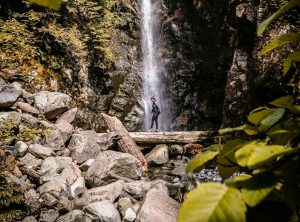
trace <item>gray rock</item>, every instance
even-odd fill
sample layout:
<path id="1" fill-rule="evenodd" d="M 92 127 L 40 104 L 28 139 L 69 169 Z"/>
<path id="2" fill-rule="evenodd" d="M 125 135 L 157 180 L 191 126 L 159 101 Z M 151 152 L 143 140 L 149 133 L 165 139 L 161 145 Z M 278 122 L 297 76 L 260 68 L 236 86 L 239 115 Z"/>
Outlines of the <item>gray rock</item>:
<path id="1" fill-rule="evenodd" d="M 87 171 L 88 169 L 92 164 L 95 160 L 96 159 L 90 159 L 86 161 L 80 165 L 80 169 L 84 171 Z"/>
<path id="2" fill-rule="evenodd" d="M 108 150 L 112 148 L 121 138 L 122 137 L 118 134 L 114 132 L 109 133 L 99 134 L 98 135 L 97 140 L 98 146 L 99 144 L 101 150 Z"/>
<path id="3" fill-rule="evenodd" d="M 77 196 L 75 194 L 75 190 L 79 188 L 86 188 L 85 185 L 85 181 L 83 177 L 78 177 L 76 181 L 71 185 L 71 194 L 73 197 Z"/>
<path id="4" fill-rule="evenodd" d="M 43 205 L 44 206 L 50 207 L 50 208 L 55 206 L 58 202 L 58 198 L 53 195 L 49 193 L 43 193 L 41 196 L 40 201 Z"/>
<path id="5" fill-rule="evenodd" d="M 57 92 L 41 91 L 41 92 L 36 93 L 34 98 L 36 107 L 44 114 L 47 119 L 53 119 L 55 118 L 62 113 L 68 110 L 68 107 L 71 100 L 71 97 L 65 94 Z"/>
<path id="6" fill-rule="evenodd" d="M 64 196 L 60 196 L 58 200 L 58 202 L 56 208 L 60 213 L 64 213 L 72 211 L 74 206 L 73 202 L 68 198 Z"/>
<path id="7" fill-rule="evenodd" d="M 17 112 L 13 111 L 9 111 L 11 112 L 0 112 L 0 122 L 5 121 L 3 122 L 8 122 L 8 121 L 14 125 L 14 127 L 16 127 L 20 124 L 21 120 L 21 114 Z"/>
<path id="8" fill-rule="evenodd" d="M 57 122 L 61 121 L 62 120 L 63 120 L 71 124 L 74 120 L 76 116 L 76 114 L 78 110 L 77 108 L 72 108 L 74 109 L 71 109 L 68 111 L 62 114 L 59 118 Z"/>
<path id="9" fill-rule="evenodd" d="M 21 91 L 10 85 L 0 85 L 0 108 L 8 108 L 15 104 L 15 103 L 22 94 L 22 91 Z"/>
<path id="10" fill-rule="evenodd" d="M 63 169 L 69 167 L 73 167 L 74 165 L 73 161 L 72 163 L 72 158 L 68 157 L 49 157 L 44 160 L 41 167 L 40 172 L 42 176 L 41 175 L 41 180 L 44 182 L 50 181 L 51 180 L 57 176 Z"/>
<path id="11" fill-rule="evenodd" d="M 24 112 L 32 114 L 36 116 L 39 114 L 39 111 L 35 108 L 29 104 L 27 103 L 21 102 L 17 102 L 16 105 L 18 107 Z"/>
<path id="12" fill-rule="evenodd" d="M 78 133 L 73 134 L 69 144 L 68 147 L 71 153 L 70 156 L 80 164 L 87 160 L 91 159 L 95 159 L 102 150 L 95 139 L 93 139 L 97 137 L 92 137 L 83 132 L 80 132 L 80 134 Z"/>
<path id="13" fill-rule="evenodd" d="M 32 216 L 28 216 L 26 217 L 21 221 L 24 222 L 37 222 L 36 218 Z"/>
<path id="14" fill-rule="evenodd" d="M 105 151 L 100 153 L 86 173 L 86 180 L 92 187 L 104 185 L 111 183 L 120 179 L 127 180 L 136 180 L 140 179 L 143 172 L 142 166 L 139 160 L 131 155 L 126 153 L 122 153 L 113 151 Z"/>
<path id="15" fill-rule="evenodd" d="M 120 214 L 119 213 L 114 206 L 110 201 L 99 201 L 101 202 L 96 202 L 92 203 L 85 207 L 85 211 L 96 217 L 98 219 L 103 222 L 121 222 Z"/>
<path id="16" fill-rule="evenodd" d="M 129 208 L 125 211 L 124 220 L 124 221 L 128 222 L 126 221 L 130 222 L 134 221 L 136 218 L 136 213 L 130 208 Z"/>
<path id="17" fill-rule="evenodd" d="M 180 155 L 182 155 L 184 150 L 183 151 L 183 147 L 179 145 L 174 144 L 176 145 L 171 145 L 170 149 L 169 147 L 169 152 L 171 156 Z"/>
<path id="18" fill-rule="evenodd" d="M 62 136 L 64 143 L 66 143 L 70 138 L 72 134 L 74 129 L 72 125 L 64 120 L 59 120 L 55 125 L 55 126 L 60 132 Z"/>
<path id="19" fill-rule="evenodd" d="M 82 210 L 74 210 L 64 215 L 59 217 L 56 222 L 87 222 L 85 214 Z"/>
<path id="20" fill-rule="evenodd" d="M 124 185 L 124 181 L 120 180 L 119 181 L 109 184 L 105 186 L 98 187 L 90 189 L 88 191 L 91 197 L 91 201 L 94 202 L 106 200 L 113 202 L 119 197 L 123 189 Z"/>
<path id="21" fill-rule="evenodd" d="M 87 205 L 91 202 L 91 198 L 89 194 L 87 189 L 84 187 L 79 187 L 75 189 L 74 194 L 74 200 L 73 200 L 75 208 L 80 209 L 81 209 Z"/>
<path id="22" fill-rule="evenodd" d="M 159 144 L 161 145 L 157 145 L 150 153 L 145 156 L 148 163 L 150 164 L 157 165 L 161 165 L 167 163 L 169 161 L 168 146 L 164 144 Z"/>
<path id="23" fill-rule="evenodd" d="M 51 209 L 45 209 L 43 210 L 42 210 L 40 218 L 40 222 L 54 222 L 59 216 L 59 212 L 57 210 Z"/>
<path id="24" fill-rule="evenodd" d="M 66 184 L 62 183 L 58 180 L 56 179 L 54 179 L 46 183 L 39 187 L 38 188 L 37 190 L 40 194 L 49 193 L 55 197 L 58 198 L 60 195 L 62 191 L 67 189 Z"/>
<path id="25" fill-rule="evenodd" d="M 22 141 L 18 141 L 15 145 L 14 148 L 15 146 L 16 153 L 18 157 L 22 157 L 27 153 L 28 149 L 28 145 Z"/>
<path id="26" fill-rule="evenodd" d="M 41 205 L 39 201 L 39 196 L 34 189 L 30 189 L 30 190 L 25 192 L 24 196 L 25 198 L 25 202 L 27 209 L 30 214 L 35 214 L 39 212 Z"/>
<path id="27" fill-rule="evenodd" d="M 53 150 L 51 148 L 42 146 L 43 145 L 38 144 L 34 144 L 29 146 L 29 152 L 33 155 L 39 158 L 45 159 L 45 158 L 49 157 L 53 154 Z"/>
<path id="28" fill-rule="evenodd" d="M 155 189 L 151 189 L 147 194 L 143 203 L 138 213 L 137 217 L 136 222 L 155 222 L 159 221 L 170 222 L 176 222 L 177 215 L 180 204 L 176 201 L 170 197 L 169 197 L 167 193 L 163 191 Z"/>
<path id="29" fill-rule="evenodd" d="M 185 176 L 186 174 L 185 169 L 187 165 L 188 164 L 186 164 L 178 166 L 171 171 L 171 174 L 177 176 Z"/>
<path id="30" fill-rule="evenodd" d="M 21 119 L 22 117 L 22 122 L 25 123 L 26 123 L 32 126 L 33 127 L 39 128 L 38 127 L 38 122 L 39 122 L 38 118 L 35 117 L 30 114 L 26 113 L 23 113 Z"/>
<path id="31" fill-rule="evenodd" d="M 32 105 L 34 102 L 34 95 L 30 93 L 29 93 L 25 90 L 23 90 L 22 97 L 28 104 Z"/>
<path id="32" fill-rule="evenodd" d="M 145 196 L 147 192 L 151 189 L 152 183 L 153 182 L 141 181 L 133 181 L 135 182 L 126 183 L 124 186 L 124 191 L 125 191 L 134 197 L 138 199 L 139 199 Z"/>
<path id="33" fill-rule="evenodd" d="M 63 169 L 61 173 L 61 177 L 65 179 L 68 185 L 71 185 L 76 181 L 78 177 L 75 171 L 74 167 L 67 166 L 67 167 Z"/>
<path id="34" fill-rule="evenodd" d="M 117 208 L 123 217 L 124 217 L 126 210 L 132 207 L 133 207 L 131 200 L 128 198 L 122 198 L 118 201 Z"/>
<path id="35" fill-rule="evenodd" d="M 54 152 L 55 151 L 60 151 L 64 149 L 65 148 L 64 141 L 63 137 L 60 131 L 61 130 L 51 130 L 46 136 L 46 145 L 52 148 Z"/>
<path id="36" fill-rule="evenodd" d="M 31 154 L 29 153 L 27 154 L 23 157 L 19 159 L 20 165 L 24 165 L 26 168 L 31 169 L 35 169 L 41 165 L 42 164 L 42 160 L 37 158 Z"/>

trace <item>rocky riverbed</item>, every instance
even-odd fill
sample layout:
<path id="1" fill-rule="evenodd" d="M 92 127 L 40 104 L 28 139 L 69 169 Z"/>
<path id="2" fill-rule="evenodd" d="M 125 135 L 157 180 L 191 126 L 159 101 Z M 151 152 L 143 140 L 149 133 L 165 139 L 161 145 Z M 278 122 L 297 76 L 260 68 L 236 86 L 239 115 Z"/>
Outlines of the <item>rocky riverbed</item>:
<path id="1" fill-rule="evenodd" d="M 23 221 L 28 222 L 40 221 L 47 222 L 72 222 L 103 221 L 107 222 L 130 221 L 145 222 L 176 221 L 177 212 L 186 192 L 192 189 L 194 179 L 186 175 L 184 170 L 189 159 L 183 155 L 184 147 L 175 144 L 171 145 L 159 144 L 142 149 L 149 165 L 149 171 L 145 173 L 139 160 L 127 153 L 118 152 L 117 141 L 121 138 L 115 133 L 100 134 L 92 130 L 84 130 L 72 125 L 77 113 L 78 108 L 70 108 L 71 99 L 68 95 L 57 92 L 41 91 L 31 95 L 17 82 L 8 83 L 0 78 L 0 118 L 2 131 L 8 130 L 15 135 L 6 136 L 2 135 L 0 153 L 1 159 L 6 164 L 8 180 L 19 185 L 25 192 L 27 216 Z M 28 139 L 33 135 L 23 135 L 25 131 L 36 135 L 32 140 Z"/>

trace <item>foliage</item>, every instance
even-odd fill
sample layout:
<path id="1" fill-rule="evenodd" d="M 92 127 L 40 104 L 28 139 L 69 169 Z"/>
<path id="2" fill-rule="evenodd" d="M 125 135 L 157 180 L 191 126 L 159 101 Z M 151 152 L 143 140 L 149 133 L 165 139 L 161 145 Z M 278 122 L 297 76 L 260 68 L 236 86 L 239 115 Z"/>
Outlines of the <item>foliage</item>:
<path id="1" fill-rule="evenodd" d="M 60 7 L 61 0 L 29 0 L 30 2 L 38 4 L 52 9 L 58 10 Z"/>
<path id="2" fill-rule="evenodd" d="M 294 214 L 299 203 L 300 186 L 299 164 L 300 158 L 300 124 L 299 111 L 300 106 L 295 104 L 295 102 L 291 96 L 286 96 L 275 100 L 270 103 L 271 107 L 262 107 L 251 112 L 248 117 L 249 123 L 242 126 L 221 131 L 221 133 L 227 134 L 236 131 L 243 131 L 245 134 L 244 139 L 235 139 L 226 141 L 221 147 L 219 151 L 207 151 L 195 157 L 188 165 L 186 169 L 187 172 L 197 172 L 207 164 L 212 161 L 216 164 L 224 180 L 230 177 L 236 172 L 241 171 L 249 172 L 247 174 L 243 174 L 232 181 L 222 185 L 213 183 L 199 184 L 196 189 L 189 193 L 179 212 L 179 221 L 245 221 L 245 218 L 252 218 L 259 213 L 255 209 L 266 204 L 282 203 L 289 207 L 291 213 L 286 215 L 286 221 Z M 296 194 L 287 198 L 280 198 L 285 196 L 287 192 L 292 192 Z M 272 221 L 272 215 L 270 215 L 268 220 Z M 289 171 L 291 166 L 294 167 L 293 171 Z M 251 133 L 246 129 L 252 128 Z"/>
<path id="3" fill-rule="evenodd" d="M 287 44 L 293 42 L 299 42 L 300 40 L 300 33 L 296 33 L 290 32 L 291 33 L 284 34 L 280 36 L 273 40 L 268 44 L 260 51 L 259 55 L 263 55 L 284 44 Z M 257 30 L 258 35 L 262 35 L 265 30 L 270 23 L 287 12 L 289 10 L 300 5 L 300 0 L 291 0 L 283 6 L 275 13 L 270 17 L 261 23 L 258 27 L 258 32 Z M 291 69 L 293 64 L 300 61 L 300 53 L 298 52 L 291 52 L 285 60 L 283 66 L 283 75 L 286 75 L 290 69 Z"/>
<path id="4" fill-rule="evenodd" d="M 22 219 L 25 214 L 23 210 L 24 202 L 25 201 L 24 194 L 22 189 L 16 185 L 12 183 L 8 183 L 6 180 L 5 170 L 3 165 L 4 164 L 0 163 L 0 222 L 9 222 L 18 221 Z"/>
<path id="5" fill-rule="evenodd" d="M 39 129 L 25 126 L 20 130 L 18 129 L 16 125 L 16 121 L 14 117 L 12 117 L 5 120 L 0 120 L 0 141 L 3 142 L 8 142 L 15 139 L 15 140 L 24 141 L 31 141 L 36 137 L 43 137 L 47 135 L 48 131 L 48 130 Z"/>

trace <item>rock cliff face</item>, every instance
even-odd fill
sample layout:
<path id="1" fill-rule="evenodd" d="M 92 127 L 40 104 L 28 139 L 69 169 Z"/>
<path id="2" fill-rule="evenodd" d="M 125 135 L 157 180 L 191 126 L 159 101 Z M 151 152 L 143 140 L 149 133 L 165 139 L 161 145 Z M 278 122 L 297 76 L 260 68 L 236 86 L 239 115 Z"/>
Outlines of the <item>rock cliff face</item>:
<path id="1" fill-rule="evenodd" d="M 141 81 L 142 59 L 140 41 L 140 19 L 141 15 L 139 1 L 111 0 L 103 2 L 82 0 L 64 0 L 60 12 L 53 12 L 19 1 L 1 3 L 1 36 L 8 41 L 1 40 L 0 44 L 3 49 L 1 53 L 0 75 L 9 82 L 18 80 L 31 93 L 42 90 L 59 91 L 71 95 L 73 105 L 79 108 L 74 124 L 83 128 L 92 128 L 98 131 L 106 130 L 99 114 L 105 112 L 119 117 L 130 131 L 142 129 L 143 105 L 141 98 Z M 299 24 L 295 23 L 293 17 L 299 16 L 298 9 L 289 16 L 283 17 L 269 27 L 264 36 L 256 38 L 256 26 L 277 10 L 281 1 L 251 0 L 224 1 L 216 0 L 208 1 L 182 0 L 178 1 L 162 0 L 154 2 L 156 17 L 156 26 L 158 49 L 157 55 L 169 96 L 173 101 L 174 129 L 216 129 L 221 126 L 230 126 L 239 124 L 250 109 L 285 93 L 281 85 L 286 81 L 281 78 L 281 64 L 287 53 L 298 45 L 287 46 L 284 52 L 274 52 L 262 58 L 258 58 L 258 51 L 273 38 L 289 30 L 299 30 Z M 16 27 L 12 33 L 6 27 Z M 19 43 L 17 48 L 9 39 Z"/>

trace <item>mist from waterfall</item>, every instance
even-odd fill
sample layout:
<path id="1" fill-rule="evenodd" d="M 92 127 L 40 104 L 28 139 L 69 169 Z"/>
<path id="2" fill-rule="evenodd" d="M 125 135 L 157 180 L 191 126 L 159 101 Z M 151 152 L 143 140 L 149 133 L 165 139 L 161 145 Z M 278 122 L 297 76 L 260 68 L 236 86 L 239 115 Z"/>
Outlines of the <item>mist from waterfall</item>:
<path id="1" fill-rule="evenodd" d="M 167 89 L 166 85 L 164 81 L 166 73 L 164 72 L 164 68 L 158 63 L 157 58 L 157 54 L 159 38 L 156 34 L 160 32 L 160 30 L 155 30 L 155 17 L 153 7 L 151 0 L 142 0 L 142 39 L 143 61 L 143 71 L 142 75 L 143 83 L 143 99 L 145 107 L 145 112 L 144 127 L 146 130 L 150 128 L 151 122 L 151 117 L 152 103 L 150 99 L 153 95 L 156 98 L 158 106 L 160 107 L 161 113 L 158 120 L 159 124 L 159 130 L 166 131 L 171 129 L 172 115 L 171 100 L 168 96 Z"/>

